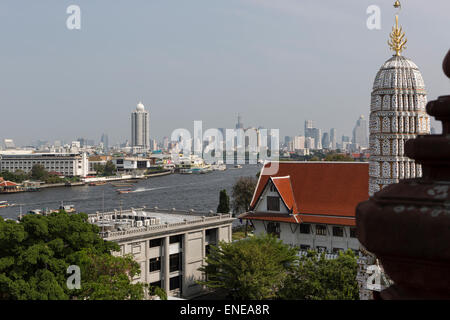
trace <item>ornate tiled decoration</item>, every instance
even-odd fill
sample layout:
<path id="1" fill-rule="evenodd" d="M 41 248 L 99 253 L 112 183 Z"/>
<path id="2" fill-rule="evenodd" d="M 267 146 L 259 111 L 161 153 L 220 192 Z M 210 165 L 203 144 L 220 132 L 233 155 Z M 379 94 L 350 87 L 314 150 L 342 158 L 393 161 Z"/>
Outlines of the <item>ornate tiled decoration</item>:
<path id="1" fill-rule="evenodd" d="M 430 132 L 430 118 L 425 112 L 425 106 L 427 101 L 424 82 L 421 74 L 414 62 L 402 56 L 394 56 L 386 61 L 377 74 L 375 78 L 371 99 L 370 130 L 370 172 L 369 191 L 370 195 L 387 185 L 398 182 L 398 179 L 421 176 L 421 168 L 404 155 L 404 143 L 409 139 L 415 138 L 417 134 L 425 134 Z"/>

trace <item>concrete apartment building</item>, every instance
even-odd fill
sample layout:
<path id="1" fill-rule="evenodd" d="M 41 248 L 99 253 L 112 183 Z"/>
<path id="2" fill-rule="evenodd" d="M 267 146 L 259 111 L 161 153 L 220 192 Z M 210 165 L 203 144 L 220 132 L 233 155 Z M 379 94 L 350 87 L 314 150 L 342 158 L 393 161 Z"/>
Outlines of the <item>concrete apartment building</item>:
<path id="1" fill-rule="evenodd" d="M 205 292 L 202 287 L 194 281 L 203 279 L 203 274 L 197 269 L 204 265 L 204 260 L 211 244 L 216 245 L 221 241 L 230 242 L 232 238 L 232 223 L 235 219 L 229 214 L 202 213 L 191 211 L 163 210 L 156 208 L 140 208 L 131 210 L 92 214 L 89 215 L 89 222 L 96 224 L 101 228 L 101 235 L 105 240 L 117 242 L 122 250 L 117 255 L 131 254 L 140 265 L 142 273 L 132 281 L 146 283 L 164 288 L 170 297 L 192 298 Z"/>
<path id="2" fill-rule="evenodd" d="M 77 176 L 84 177 L 88 175 L 89 163 L 85 153 L 80 154 L 78 153 L 38 153 L 28 150 L 9 150 L 5 151 L 0 151 L 0 171 L 5 171 L 14 172 L 18 170 L 21 170 L 28 174 L 35 164 L 40 164 L 48 171 L 57 173 L 64 176 Z"/>

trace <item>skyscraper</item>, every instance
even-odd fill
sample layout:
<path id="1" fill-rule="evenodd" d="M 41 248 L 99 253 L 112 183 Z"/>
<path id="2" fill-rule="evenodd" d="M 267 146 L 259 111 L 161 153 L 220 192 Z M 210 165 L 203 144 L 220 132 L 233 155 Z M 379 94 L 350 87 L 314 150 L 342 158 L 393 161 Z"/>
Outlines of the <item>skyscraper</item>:
<path id="1" fill-rule="evenodd" d="M 337 130 L 335 128 L 331 128 L 330 132 L 330 136 L 331 148 L 332 150 L 336 150 L 337 146 L 336 147 L 337 141 Z"/>
<path id="2" fill-rule="evenodd" d="M 410 139 L 414 139 L 418 134 L 426 134 L 430 132 L 430 119 L 424 110 L 427 101 L 424 81 L 416 63 L 400 55 L 406 42 L 405 35 L 398 23 L 398 14 L 395 18 L 395 25 L 391 34 L 389 45 L 394 52 L 393 56 L 384 63 L 376 75 L 371 96 L 370 131 L 370 139 L 369 194 L 371 195 L 390 184 L 398 183 L 400 179 L 420 177 L 422 173 L 421 165 L 405 156 L 404 151 L 405 142 Z"/>
<path id="3" fill-rule="evenodd" d="M 108 151 L 109 149 L 109 139 L 108 135 L 104 133 L 101 137 L 101 141 L 103 144 L 104 151 Z"/>
<path id="4" fill-rule="evenodd" d="M 325 149 L 329 149 L 331 148 L 330 137 L 328 132 L 324 132 L 322 136 L 322 147 Z"/>
<path id="5" fill-rule="evenodd" d="M 361 147 L 363 148 L 367 148 L 368 147 L 367 128 L 367 122 L 364 117 L 365 116 L 361 115 L 356 124 L 353 130 L 353 136 L 352 143 L 357 144 Z"/>
<path id="6" fill-rule="evenodd" d="M 309 137 L 314 138 L 314 134 L 313 131 L 314 125 L 313 120 L 307 120 L 305 121 L 304 130 L 304 135 L 307 139 Z"/>
<path id="7" fill-rule="evenodd" d="M 149 112 L 145 110 L 144 105 L 140 102 L 137 106 L 136 110 L 131 114 L 131 124 L 132 132 L 131 137 L 133 150 L 148 151 L 150 147 L 149 128 Z"/>
<path id="8" fill-rule="evenodd" d="M 243 129 L 244 127 L 242 122 L 242 118 L 240 114 L 238 114 L 238 120 L 236 125 L 236 129 Z"/>

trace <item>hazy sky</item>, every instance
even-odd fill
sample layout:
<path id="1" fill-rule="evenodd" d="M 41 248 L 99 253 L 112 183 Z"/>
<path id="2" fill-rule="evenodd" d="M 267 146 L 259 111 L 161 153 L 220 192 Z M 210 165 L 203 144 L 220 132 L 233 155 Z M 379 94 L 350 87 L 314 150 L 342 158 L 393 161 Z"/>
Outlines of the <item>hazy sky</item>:
<path id="1" fill-rule="evenodd" d="M 394 20 L 393 0 L 116 0 L 43 0 L 39 1 L 1 0 L 0 5 L 0 139 L 13 138 L 18 146 L 37 140 L 71 140 L 81 137 L 99 140 L 102 133 L 108 133 L 111 143 L 130 139 L 130 114 L 141 100 L 150 112 L 150 133 L 152 138 L 168 137 L 174 128 L 186 128 L 193 132 L 193 120 L 204 120 L 204 129 L 215 127 L 233 128 L 239 111 L 245 126 L 279 128 L 281 136 L 301 134 L 305 119 L 312 119 L 324 130 L 335 127 L 340 135 L 349 135 L 359 115 L 369 116 L 370 94 L 376 72 L 391 55 L 386 42 Z M 408 38 L 408 48 L 404 54 L 418 65 L 422 72 L 428 91 L 429 100 L 450 92 L 450 81 L 443 75 L 441 64 L 450 44 L 450 0 L 404 0 L 400 19 Z M 66 9 L 71 3 L 81 6 L 81 30 L 68 30 Z M 368 30 L 366 8 L 373 3 L 381 8 L 381 30 Z"/>

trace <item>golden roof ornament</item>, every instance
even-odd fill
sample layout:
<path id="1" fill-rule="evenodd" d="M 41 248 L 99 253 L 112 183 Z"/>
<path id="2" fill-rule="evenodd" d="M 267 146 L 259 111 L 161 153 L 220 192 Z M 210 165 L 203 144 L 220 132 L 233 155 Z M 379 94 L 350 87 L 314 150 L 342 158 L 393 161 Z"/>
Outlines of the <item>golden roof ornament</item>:
<path id="1" fill-rule="evenodd" d="M 388 41 L 388 44 L 391 49 L 395 52 L 398 57 L 402 51 L 406 49 L 407 38 L 405 38 L 405 32 L 403 32 L 402 27 L 398 25 L 398 13 L 395 17 L 395 25 L 392 29 L 392 31 L 390 35 L 390 41 Z M 397 0 L 394 4 L 395 9 L 396 8 L 401 8 L 401 3 Z"/>

